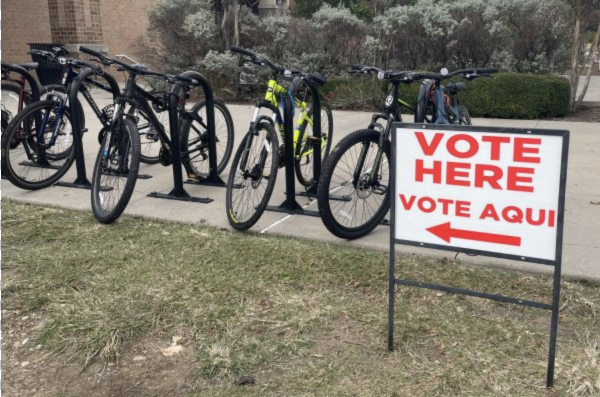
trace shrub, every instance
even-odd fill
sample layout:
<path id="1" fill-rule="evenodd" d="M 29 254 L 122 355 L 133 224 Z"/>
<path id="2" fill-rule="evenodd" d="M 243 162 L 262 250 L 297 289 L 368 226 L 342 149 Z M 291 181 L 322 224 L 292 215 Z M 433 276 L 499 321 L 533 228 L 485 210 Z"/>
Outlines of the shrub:
<path id="1" fill-rule="evenodd" d="M 507 73 L 500 73 L 491 78 L 480 78 L 473 81 L 466 81 L 467 87 L 466 91 L 459 93 L 460 102 L 465 105 L 472 117 L 489 117 L 515 119 L 534 119 L 546 117 L 559 117 L 568 113 L 570 88 L 568 80 L 564 77 L 527 74 Z M 362 105 L 371 104 L 372 111 L 381 109 L 382 98 L 387 94 L 387 88 L 381 85 L 373 85 L 369 79 L 331 79 L 323 90 L 325 96 L 330 90 L 335 94 L 332 101 L 333 106 L 339 108 L 358 108 Z M 419 84 L 415 83 L 408 85 L 400 84 L 400 97 L 412 106 L 416 106 Z M 465 81 L 463 78 L 456 81 Z"/>
<path id="2" fill-rule="evenodd" d="M 534 119 L 545 117 L 563 116 L 569 112 L 569 105 L 570 85 L 566 78 L 558 76 L 547 76 L 527 74 L 507 73 L 500 73 L 492 79 L 485 79 L 481 78 L 468 83 L 468 89 L 461 98 L 463 102 L 473 116 L 483 116 L 488 117 Z"/>

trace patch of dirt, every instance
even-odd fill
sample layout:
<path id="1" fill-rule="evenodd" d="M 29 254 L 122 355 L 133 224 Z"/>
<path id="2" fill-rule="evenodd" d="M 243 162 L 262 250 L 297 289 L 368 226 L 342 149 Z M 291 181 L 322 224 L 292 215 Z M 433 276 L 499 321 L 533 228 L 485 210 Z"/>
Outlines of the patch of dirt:
<path id="1" fill-rule="evenodd" d="M 172 340 L 147 339 L 139 341 L 125 349 L 117 362 L 106 364 L 97 361 L 83 371 L 80 363 L 69 361 L 64 353 L 55 354 L 33 341 L 36 331 L 44 322 L 44 313 L 30 313 L 24 314 L 17 311 L 2 310 L 2 367 L 3 375 L 2 390 L 7 396 L 16 397 L 34 396 L 39 397 L 95 397 L 106 396 L 117 397 L 134 396 L 138 397 L 163 396 L 188 396 L 193 387 L 203 380 L 198 379 L 195 372 L 196 360 L 193 347 L 184 340 L 178 342 L 183 348 L 176 354 L 166 358 L 160 350 L 173 345 Z"/>
<path id="2" fill-rule="evenodd" d="M 569 114 L 561 118 L 551 118 L 548 120 L 559 121 L 565 121 L 588 122 L 600 122 L 600 106 L 582 106 L 577 112 Z"/>

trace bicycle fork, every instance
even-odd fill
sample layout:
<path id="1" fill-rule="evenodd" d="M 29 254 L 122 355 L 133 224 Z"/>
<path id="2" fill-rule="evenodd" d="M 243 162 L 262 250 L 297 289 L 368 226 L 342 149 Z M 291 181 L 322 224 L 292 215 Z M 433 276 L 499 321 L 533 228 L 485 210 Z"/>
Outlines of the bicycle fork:
<path id="1" fill-rule="evenodd" d="M 370 142 L 364 141 L 359 156 L 356 168 L 353 175 L 353 187 L 361 189 L 367 189 L 372 188 L 375 194 L 383 195 L 387 193 L 387 186 L 381 185 L 379 175 L 383 162 L 383 157 L 384 153 L 383 146 L 390 133 L 392 122 L 393 121 L 390 116 L 384 133 L 380 133 L 380 137 L 377 146 L 377 151 L 372 168 L 363 172 L 365 162 L 370 146 Z"/>
<path id="2" fill-rule="evenodd" d="M 245 179 L 248 175 L 254 180 L 258 180 L 264 176 L 263 173 L 268 155 L 272 150 L 268 136 L 266 137 L 263 143 L 258 164 L 255 165 L 252 170 L 248 170 L 248 159 L 253 140 L 258 136 L 258 115 L 261 108 L 257 107 L 254 113 L 249 132 L 247 134 L 245 145 L 240 163 L 240 170 L 244 175 Z"/>
<path id="3" fill-rule="evenodd" d="M 44 166 L 51 166 L 46 157 L 46 150 L 55 144 L 61 127 L 68 99 L 66 94 L 53 92 L 48 97 L 59 106 L 56 112 L 56 117 L 49 143 L 46 145 L 45 138 L 45 134 L 47 126 L 50 120 L 50 109 L 45 112 L 40 122 L 38 114 L 35 118 L 39 126 L 36 132 L 36 140 L 37 148 L 36 152 L 37 156 L 37 164 Z M 24 142 L 24 147 L 27 155 L 30 160 L 33 156 Z"/>

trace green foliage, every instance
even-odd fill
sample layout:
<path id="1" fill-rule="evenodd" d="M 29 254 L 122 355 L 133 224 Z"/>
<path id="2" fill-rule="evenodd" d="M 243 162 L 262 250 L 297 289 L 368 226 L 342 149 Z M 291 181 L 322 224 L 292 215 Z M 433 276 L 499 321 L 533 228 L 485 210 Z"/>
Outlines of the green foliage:
<path id="1" fill-rule="evenodd" d="M 563 116 L 569 112 L 569 104 L 570 86 L 567 79 L 559 76 L 550 76 L 510 73 L 501 73 L 490 79 L 481 78 L 468 83 L 468 90 L 460 97 L 472 116 L 525 119 L 535 119 L 543 117 L 550 117 Z"/>
<path id="2" fill-rule="evenodd" d="M 471 116 L 514 119 L 534 119 L 546 117 L 558 117 L 567 114 L 569 110 L 569 100 L 570 86 L 568 80 L 562 77 L 511 73 L 500 73 L 491 78 L 480 78 L 473 81 L 465 81 L 468 90 L 459 93 L 460 102 L 466 106 Z M 384 96 L 389 92 L 385 86 L 367 79 L 347 79 L 339 78 L 330 80 L 323 90 L 324 94 L 333 93 L 332 106 L 339 108 L 369 108 L 373 110 L 380 110 Z M 416 106 L 420 84 L 401 84 L 399 88 L 400 98 L 407 102 L 412 106 Z M 464 81 L 463 78 L 455 81 Z"/>

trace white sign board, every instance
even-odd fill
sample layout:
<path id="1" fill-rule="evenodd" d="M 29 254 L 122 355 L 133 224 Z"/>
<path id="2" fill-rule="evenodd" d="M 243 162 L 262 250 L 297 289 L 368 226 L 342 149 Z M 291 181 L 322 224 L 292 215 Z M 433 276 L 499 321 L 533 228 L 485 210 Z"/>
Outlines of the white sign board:
<path id="1" fill-rule="evenodd" d="M 557 261 L 557 246 L 561 197 L 564 193 L 565 169 L 562 165 L 566 158 L 564 137 L 569 135 L 567 131 L 500 129 L 480 127 L 402 124 L 395 132 L 394 141 L 396 151 L 395 170 L 395 239 L 400 243 L 486 253 L 526 260 Z"/>

